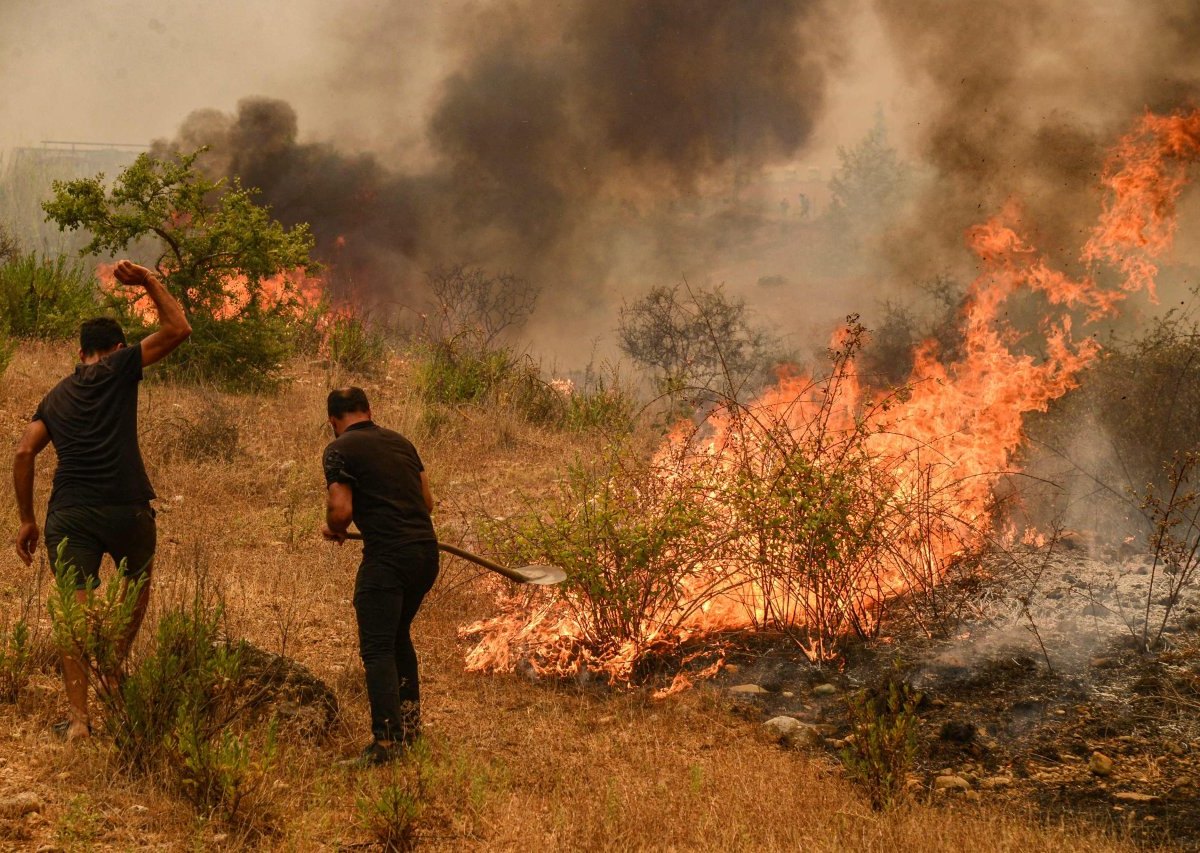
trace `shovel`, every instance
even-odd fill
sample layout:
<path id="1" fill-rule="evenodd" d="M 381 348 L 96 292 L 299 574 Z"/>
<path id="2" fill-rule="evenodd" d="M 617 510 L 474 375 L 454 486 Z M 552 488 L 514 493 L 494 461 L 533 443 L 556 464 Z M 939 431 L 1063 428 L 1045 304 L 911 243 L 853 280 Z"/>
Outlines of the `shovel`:
<path id="1" fill-rule="evenodd" d="M 566 573 L 559 567 L 544 565 L 530 565 L 513 568 L 507 567 L 455 546 L 442 542 L 438 542 L 439 550 L 466 560 L 497 573 L 517 583 L 540 585 L 555 585 L 566 579 Z M 345 535 L 348 540 L 362 540 L 362 533 L 351 533 Z"/>

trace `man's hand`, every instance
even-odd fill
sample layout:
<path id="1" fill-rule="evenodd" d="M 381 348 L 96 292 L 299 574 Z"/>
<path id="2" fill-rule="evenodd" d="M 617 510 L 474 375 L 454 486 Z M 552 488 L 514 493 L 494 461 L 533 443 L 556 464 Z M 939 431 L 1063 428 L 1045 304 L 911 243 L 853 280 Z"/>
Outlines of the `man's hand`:
<path id="1" fill-rule="evenodd" d="M 336 542 L 340 545 L 346 541 L 346 533 L 333 530 L 327 523 L 322 528 L 321 533 L 322 537 L 328 541 Z"/>
<path id="2" fill-rule="evenodd" d="M 114 275 L 118 282 L 127 286 L 145 286 L 153 274 L 148 268 L 133 263 L 128 260 L 120 260 L 114 270 Z"/>
<path id="3" fill-rule="evenodd" d="M 23 522 L 19 528 L 16 540 L 16 547 L 18 555 L 26 566 L 31 565 L 37 548 L 40 536 L 40 532 L 37 522 Z"/>

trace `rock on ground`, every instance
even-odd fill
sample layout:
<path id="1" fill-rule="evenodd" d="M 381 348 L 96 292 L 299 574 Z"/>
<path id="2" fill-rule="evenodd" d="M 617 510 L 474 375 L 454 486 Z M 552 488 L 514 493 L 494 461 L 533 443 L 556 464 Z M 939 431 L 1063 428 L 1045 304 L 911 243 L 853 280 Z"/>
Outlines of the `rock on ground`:
<path id="1" fill-rule="evenodd" d="M 778 716 L 769 720 L 764 724 L 765 728 L 783 744 L 794 747 L 818 747 L 823 745 L 823 739 L 816 727 L 789 716 Z"/>
<path id="2" fill-rule="evenodd" d="M 18 818 L 31 813 L 40 811 L 45 806 L 42 800 L 35 792 L 26 791 L 0 799 L 0 816 L 7 818 Z"/>

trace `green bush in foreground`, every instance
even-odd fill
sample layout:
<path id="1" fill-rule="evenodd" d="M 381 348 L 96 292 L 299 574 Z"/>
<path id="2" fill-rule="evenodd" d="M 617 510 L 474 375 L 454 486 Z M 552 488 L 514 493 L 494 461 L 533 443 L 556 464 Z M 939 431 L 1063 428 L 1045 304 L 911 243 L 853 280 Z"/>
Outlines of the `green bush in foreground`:
<path id="1" fill-rule="evenodd" d="M 118 765 L 138 777 L 164 772 L 172 785 L 204 815 L 214 814 L 231 821 L 244 819 L 247 803 L 258 795 L 277 754 L 274 720 L 260 739 L 239 725 L 241 707 L 237 692 L 243 661 L 242 645 L 225 639 L 222 630 L 223 607 L 197 588 L 187 605 L 170 609 L 159 619 L 149 651 L 133 667 L 126 667 L 122 648 L 142 583 L 108 582 L 101 593 L 90 589 L 82 598 L 76 595 L 74 567 L 64 566 L 60 547 L 56 585 L 49 600 L 55 646 L 82 661 L 96 687 L 103 712 L 103 728 L 112 741 Z"/>
<path id="2" fill-rule="evenodd" d="M 905 795 L 908 773 L 916 754 L 919 720 L 915 712 L 922 697 L 905 683 L 889 681 L 886 692 L 876 695 L 863 691 L 848 698 L 848 708 L 854 734 L 841 752 L 841 758 L 851 778 L 864 787 L 875 809 L 888 808 L 898 803 Z"/>
<path id="3" fill-rule="evenodd" d="M 31 635 L 28 623 L 23 619 L 18 619 L 10 626 L 0 630 L 0 702 L 15 703 L 29 681 L 33 661 Z"/>

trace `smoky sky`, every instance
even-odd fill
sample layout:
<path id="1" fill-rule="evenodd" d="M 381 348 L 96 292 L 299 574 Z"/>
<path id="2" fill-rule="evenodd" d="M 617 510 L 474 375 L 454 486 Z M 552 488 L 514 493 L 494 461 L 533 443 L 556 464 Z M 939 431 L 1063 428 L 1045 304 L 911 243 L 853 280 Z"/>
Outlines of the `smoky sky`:
<path id="1" fill-rule="evenodd" d="M 917 136 L 918 153 L 931 175 L 916 212 L 890 243 L 891 260 L 914 278 L 932 273 L 961 251 L 963 232 L 1013 199 L 1022 207 L 1022 230 L 1060 265 L 1069 266 L 1098 211 L 1098 183 L 1107 150 L 1144 110 L 1171 111 L 1193 105 L 1200 90 L 1200 55 L 1195 48 L 1200 32 L 1200 6 L 1192 2 L 1137 2 L 1125 0 L 1102 4 L 1079 4 L 1034 0 L 947 4 L 928 0 L 875 0 L 875 6 L 908 80 L 922 92 L 922 127 Z"/>
<path id="2" fill-rule="evenodd" d="M 309 222 L 336 285 L 393 305 L 411 305 L 420 295 L 424 271 L 439 264 L 474 263 L 535 279 L 542 287 L 538 348 L 611 333 L 620 300 L 680 279 L 728 285 L 789 325 L 780 331 L 824 338 L 830 323 L 939 272 L 973 275 L 962 235 L 1013 199 L 1025 213 L 1021 229 L 1059 265 L 1069 267 L 1099 207 L 1098 174 L 1111 142 L 1145 109 L 1170 110 L 1193 104 L 1200 72 L 1200 7 L 1190 0 L 1073 4 L 1049 0 L 941 3 L 930 0 L 710 0 L 579 0 L 558 4 L 521 0 L 447 0 L 435 4 L 368 0 L 159 4 L 144 0 L 0 1 L 0 138 L 13 145 L 58 138 L 132 143 L 163 136 L 157 150 L 211 146 L 204 165 L 215 174 L 241 176 L 285 223 Z M 752 208 L 780 203 L 770 187 L 738 208 L 740 188 L 769 186 L 776 167 L 827 182 L 837 146 L 854 146 L 878 110 L 916 177 L 917 197 L 867 249 L 874 254 L 865 274 L 816 268 L 808 224 L 780 226 Z M 767 290 L 758 281 L 787 281 Z"/>
<path id="3" fill-rule="evenodd" d="M 592 248 L 602 237 L 595 224 L 616 204 L 636 219 L 639 211 L 700 192 L 714 180 L 730 181 L 802 151 L 821 116 L 839 28 L 819 0 L 777 0 L 769 3 L 618 0 L 576 3 L 554 10 L 542 4 L 497 4 L 472 17 L 448 37 L 448 66 L 429 103 L 420 133 L 428 157 L 416 166 L 402 158 L 354 153 L 334 137 L 321 143 L 300 141 L 301 114 L 285 99 L 244 97 L 233 112 L 201 108 L 185 118 L 175 138 L 158 146 L 182 151 L 207 144 L 206 167 L 261 189 L 261 197 L 284 223 L 309 222 L 318 240 L 318 253 L 339 275 L 376 295 L 403 301 L 422 271 L 438 264 L 476 262 L 542 280 L 549 290 L 585 292 L 604 283 L 605 265 Z M 360 19 L 344 38 L 369 40 L 373 49 L 406 43 L 408 20 L 381 10 L 373 28 Z M 388 61 L 372 61 L 359 82 L 351 72 L 356 51 L 347 47 L 337 78 L 352 90 L 357 81 L 386 110 Z M 397 145 L 415 135 L 410 122 L 397 130 Z"/>

